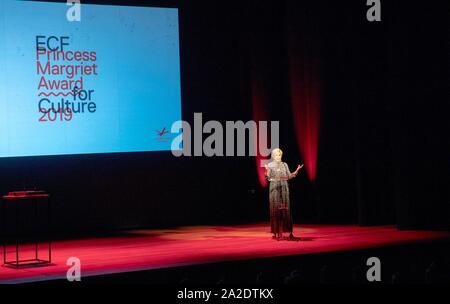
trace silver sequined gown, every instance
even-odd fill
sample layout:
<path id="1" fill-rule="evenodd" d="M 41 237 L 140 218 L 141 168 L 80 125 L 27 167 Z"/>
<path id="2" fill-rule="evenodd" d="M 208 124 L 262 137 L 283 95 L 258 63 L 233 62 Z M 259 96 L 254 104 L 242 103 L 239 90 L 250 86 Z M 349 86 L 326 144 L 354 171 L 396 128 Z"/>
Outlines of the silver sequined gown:
<path id="1" fill-rule="evenodd" d="M 292 218 L 290 202 L 288 180 L 291 175 L 288 165 L 283 162 L 273 161 L 268 164 L 269 169 L 267 179 L 270 183 L 269 191 L 270 213 L 270 218 L 271 232 L 273 233 L 292 232 Z"/>

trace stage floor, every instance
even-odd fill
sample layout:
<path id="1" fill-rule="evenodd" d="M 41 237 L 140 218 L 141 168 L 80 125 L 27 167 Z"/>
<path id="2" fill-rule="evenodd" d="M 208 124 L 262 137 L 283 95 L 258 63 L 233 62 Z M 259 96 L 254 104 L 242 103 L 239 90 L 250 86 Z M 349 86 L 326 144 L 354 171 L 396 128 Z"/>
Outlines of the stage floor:
<path id="1" fill-rule="evenodd" d="M 233 226 L 195 226 L 153 230 L 136 230 L 119 233 L 113 236 L 59 241 L 54 242 L 52 254 L 53 264 L 45 267 L 32 267 L 17 269 L 4 266 L 0 267 L 0 283 L 19 283 L 61 279 L 66 278 L 66 273 L 69 268 L 66 264 L 67 258 L 76 257 L 80 259 L 82 277 L 192 265 L 229 261 L 309 254 L 365 249 L 441 240 L 450 240 L 450 232 L 422 231 L 400 231 L 392 226 L 362 227 L 349 225 L 296 225 L 294 231 L 296 235 L 301 237 L 301 241 L 272 240 L 267 223 Z M 21 258 L 32 257 L 34 248 L 26 245 L 21 253 Z M 11 245 L 8 258 L 14 258 L 13 249 Z M 42 247 L 43 258 L 46 250 Z"/>

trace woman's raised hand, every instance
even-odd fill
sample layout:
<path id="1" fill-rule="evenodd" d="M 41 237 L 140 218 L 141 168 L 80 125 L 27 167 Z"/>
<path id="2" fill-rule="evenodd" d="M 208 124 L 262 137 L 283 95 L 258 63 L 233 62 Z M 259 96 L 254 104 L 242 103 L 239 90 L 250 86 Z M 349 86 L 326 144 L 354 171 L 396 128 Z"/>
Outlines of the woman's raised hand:
<path id="1" fill-rule="evenodd" d="M 303 163 L 302 165 L 298 165 L 297 168 L 293 174 L 294 178 L 296 176 L 303 166 Z"/>

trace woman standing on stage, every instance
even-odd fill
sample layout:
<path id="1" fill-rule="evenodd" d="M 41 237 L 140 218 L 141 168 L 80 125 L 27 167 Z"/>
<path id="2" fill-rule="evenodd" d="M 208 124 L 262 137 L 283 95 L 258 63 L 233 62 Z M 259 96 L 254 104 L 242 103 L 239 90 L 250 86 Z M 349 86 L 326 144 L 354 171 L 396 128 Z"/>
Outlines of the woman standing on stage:
<path id="1" fill-rule="evenodd" d="M 298 165 L 297 169 L 292 174 L 290 171 L 288 165 L 284 162 L 282 162 L 282 156 L 283 152 L 278 147 L 272 151 L 272 161 L 265 166 L 265 177 L 270 183 L 269 191 L 270 211 L 270 215 L 271 233 L 273 233 L 273 238 L 279 239 L 283 237 L 283 232 L 290 232 L 290 238 L 293 238 L 293 227 L 289 193 L 288 181 L 296 176 L 303 166 L 304 165 Z"/>

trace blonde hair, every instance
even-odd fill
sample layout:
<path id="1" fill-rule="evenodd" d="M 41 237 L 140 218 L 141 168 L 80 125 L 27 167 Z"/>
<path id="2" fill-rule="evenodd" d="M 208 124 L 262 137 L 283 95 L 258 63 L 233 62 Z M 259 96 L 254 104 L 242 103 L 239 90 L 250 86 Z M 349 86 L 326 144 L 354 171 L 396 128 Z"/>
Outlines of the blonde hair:
<path id="1" fill-rule="evenodd" d="M 281 156 L 283 153 L 283 152 L 280 148 L 276 148 L 272 150 L 271 154 L 272 160 L 274 157 L 273 156 L 275 152 L 280 152 Z"/>

